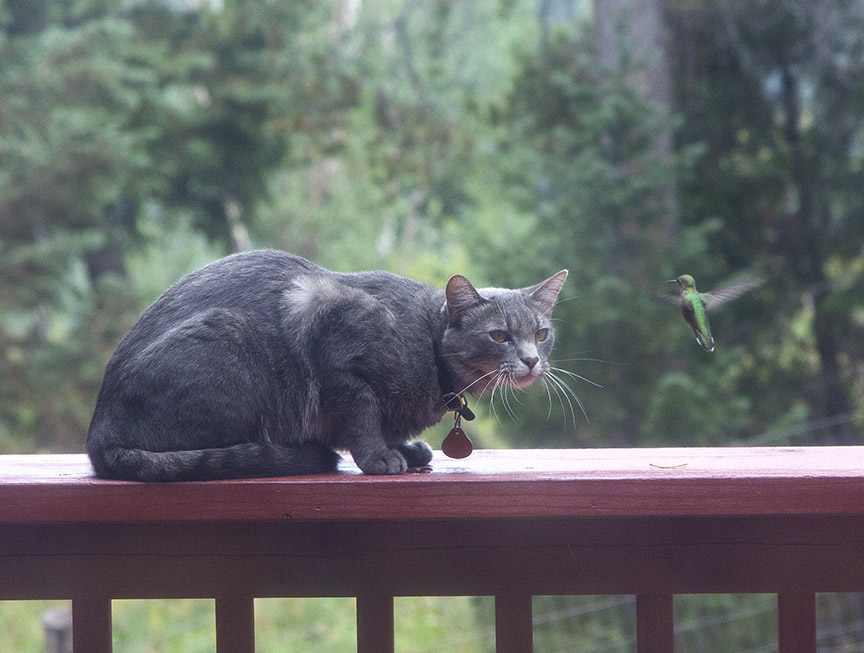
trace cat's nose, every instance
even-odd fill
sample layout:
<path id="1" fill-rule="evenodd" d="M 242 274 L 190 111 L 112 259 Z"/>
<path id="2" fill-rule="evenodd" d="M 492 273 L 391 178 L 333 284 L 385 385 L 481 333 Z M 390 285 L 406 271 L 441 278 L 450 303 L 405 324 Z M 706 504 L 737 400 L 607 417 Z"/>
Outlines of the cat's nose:
<path id="1" fill-rule="evenodd" d="M 533 369 L 539 360 L 539 357 L 525 357 L 520 360 L 530 369 L 528 370 Z"/>

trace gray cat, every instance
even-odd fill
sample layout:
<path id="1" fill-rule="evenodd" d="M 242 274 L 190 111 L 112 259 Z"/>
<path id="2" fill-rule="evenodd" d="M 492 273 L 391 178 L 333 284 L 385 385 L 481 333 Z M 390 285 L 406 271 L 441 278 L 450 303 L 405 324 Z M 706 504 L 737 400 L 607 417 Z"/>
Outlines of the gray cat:
<path id="1" fill-rule="evenodd" d="M 236 254 L 205 266 L 169 288 L 134 324 L 108 362 L 85 446 L 98 476 L 143 481 L 178 481 L 308 474 L 335 470 L 339 457 L 333 449 L 349 450 L 360 469 L 367 474 L 396 474 L 431 461 L 429 445 L 411 438 L 443 418 L 447 392 L 479 394 L 502 385 L 524 388 L 547 373 L 554 335 L 549 315 L 568 272 L 562 271 L 536 286 L 519 290 L 488 289 L 477 291 L 464 276 L 454 275 L 443 290 L 386 272 L 334 273 L 288 253 L 266 250 Z"/>

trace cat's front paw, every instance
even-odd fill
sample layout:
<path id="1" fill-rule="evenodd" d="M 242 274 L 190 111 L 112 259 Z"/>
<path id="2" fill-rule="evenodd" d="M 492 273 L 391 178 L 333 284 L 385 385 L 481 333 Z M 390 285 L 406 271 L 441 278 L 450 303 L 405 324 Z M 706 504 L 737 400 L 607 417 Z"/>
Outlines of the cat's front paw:
<path id="1" fill-rule="evenodd" d="M 366 474 L 376 475 L 397 474 L 403 474 L 407 469 L 408 465 L 404 456 L 399 451 L 391 449 L 383 449 L 361 455 L 354 455 L 355 464 Z"/>
<path id="2" fill-rule="evenodd" d="M 428 444 L 421 440 L 415 440 L 398 445 L 398 448 L 404 457 L 409 467 L 421 467 L 430 463 L 433 457 L 432 451 Z"/>

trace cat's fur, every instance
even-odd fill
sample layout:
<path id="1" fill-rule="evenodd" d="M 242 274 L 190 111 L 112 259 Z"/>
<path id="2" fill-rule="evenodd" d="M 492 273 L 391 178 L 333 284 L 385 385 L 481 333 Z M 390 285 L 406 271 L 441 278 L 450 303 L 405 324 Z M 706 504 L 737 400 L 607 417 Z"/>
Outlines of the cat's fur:
<path id="1" fill-rule="evenodd" d="M 476 289 L 461 275 L 450 278 L 446 291 L 386 272 L 338 274 L 286 253 L 266 250 L 233 255 L 208 265 L 179 281 L 148 308 L 125 336 L 108 363 L 87 438 L 87 451 L 99 477 L 147 481 L 175 481 L 305 474 L 334 470 L 339 459 L 334 449 L 348 449 L 361 470 L 372 475 L 398 473 L 431 460 L 431 449 L 420 440 L 408 440 L 443 418 L 445 391 L 480 393 L 497 382 L 523 388 L 546 372 L 554 337 L 549 316 L 567 271 L 524 290 Z"/>

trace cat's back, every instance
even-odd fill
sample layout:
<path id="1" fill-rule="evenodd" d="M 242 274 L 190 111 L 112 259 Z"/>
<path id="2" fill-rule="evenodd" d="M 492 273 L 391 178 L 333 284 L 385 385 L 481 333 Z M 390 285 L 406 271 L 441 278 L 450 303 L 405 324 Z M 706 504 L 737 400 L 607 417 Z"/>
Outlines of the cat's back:
<path id="1" fill-rule="evenodd" d="M 338 274 L 338 281 L 345 286 L 355 289 L 372 297 L 382 305 L 390 309 L 403 309 L 402 313 L 416 313 L 425 317 L 428 315 L 427 308 L 433 304 L 436 310 L 432 313 L 437 315 L 437 310 L 443 306 L 444 292 L 426 283 L 385 271 L 371 271 L 344 274 Z"/>
<path id="2" fill-rule="evenodd" d="M 298 256 L 275 250 L 253 250 L 228 256 L 213 262 L 185 276 L 168 289 L 143 313 L 118 346 L 117 353 L 132 349 L 140 349 L 172 328 L 198 314 L 216 309 L 237 311 L 265 327 L 270 322 L 278 321 L 279 296 L 298 276 L 327 274 L 326 270 Z"/>

